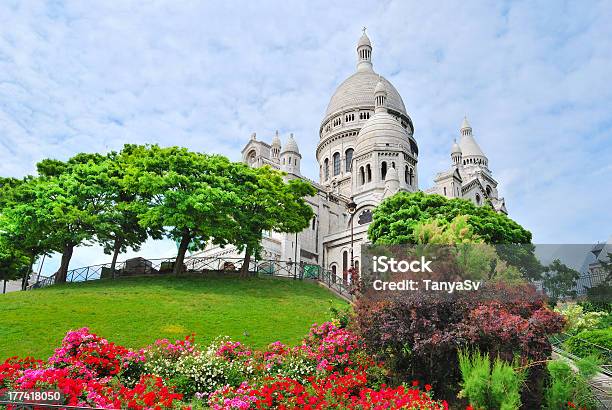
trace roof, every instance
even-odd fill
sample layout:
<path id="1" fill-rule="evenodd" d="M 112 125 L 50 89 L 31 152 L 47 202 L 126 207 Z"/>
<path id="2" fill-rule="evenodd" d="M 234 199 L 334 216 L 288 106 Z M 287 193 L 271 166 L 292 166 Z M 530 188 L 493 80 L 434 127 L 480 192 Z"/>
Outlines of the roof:
<path id="1" fill-rule="evenodd" d="M 297 144 L 293 136 L 293 134 L 290 134 L 287 141 L 282 150 L 282 152 L 294 152 L 299 154 L 299 149 Z"/>
<path id="2" fill-rule="evenodd" d="M 367 46 L 371 47 L 371 43 L 369 38 L 365 32 L 366 31 L 364 31 L 358 42 L 357 47 L 358 48 L 362 46 Z"/>
<path id="3" fill-rule="evenodd" d="M 365 70 L 356 72 L 339 85 L 331 98 L 326 111 L 325 117 L 341 110 L 366 106 L 371 108 L 374 104 L 374 92 L 379 79 L 385 82 L 387 94 L 387 107 L 392 110 L 397 111 L 407 116 L 406 108 L 400 95 L 393 85 L 387 80 L 372 70 Z"/>
<path id="4" fill-rule="evenodd" d="M 477 143 L 474 137 L 468 134 L 469 135 L 462 135 L 459 143 L 462 154 L 464 158 L 474 156 L 478 156 L 485 157 L 485 155 Z"/>

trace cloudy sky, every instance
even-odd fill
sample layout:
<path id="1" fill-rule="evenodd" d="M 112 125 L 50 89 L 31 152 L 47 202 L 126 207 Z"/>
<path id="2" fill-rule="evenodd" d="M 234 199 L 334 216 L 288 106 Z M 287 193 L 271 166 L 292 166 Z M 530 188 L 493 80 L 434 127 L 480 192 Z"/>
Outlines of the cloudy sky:
<path id="1" fill-rule="evenodd" d="M 96 1 L 5 1 L 0 2 L 0 175 L 21 176 L 34 171 L 36 162 L 46 157 L 65 159 L 77 152 L 118 150 L 125 143 L 154 143 L 186 146 L 195 150 L 222 153 L 237 161 L 251 132 L 268 141 L 277 128 L 284 138 L 293 131 L 303 152 L 302 171 L 313 179 L 318 177 L 314 154 L 320 122 L 330 97 L 338 84 L 355 70 L 355 45 L 365 25 L 373 43 L 374 68 L 397 87 L 413 120 L 420 153 L 418 168 L 422 190 L 431 186 L 435 173 L 450 166 L 449 151 L 464 114 L 468 114 L 476 137 L 486 154 L 512 218 L 531 230 L 537 243 L 582 243 L 608 239 L 612 232 L 612 1 L 435 2 L 409 1 L 336 2 L 320 1 Z M 91 248 L 76 253 L 74 264 L 108 259 Z M 172 255 L 171 244 L 148 244 L 146 252 L 162 256 Z"/>

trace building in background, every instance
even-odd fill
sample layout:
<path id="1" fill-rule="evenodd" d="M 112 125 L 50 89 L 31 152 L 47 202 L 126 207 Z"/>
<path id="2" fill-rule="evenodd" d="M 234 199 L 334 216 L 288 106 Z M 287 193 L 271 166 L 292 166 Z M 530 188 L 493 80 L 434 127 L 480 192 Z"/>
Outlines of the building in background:
<path id="1" fill-rule="evenodd" d="M 419 151 L 413 125 L 400 94 L 390 82 L 374 71 L 372 60 L 373 48 L 365 30 L 356 47 L 357 57 L 356 71 L 340 84 L 332 96 L 320 125 L 316 156 L 319 166 L 319 182 L 309 181 L 318 190 L 315 196 L 306 199 L 315 215 L 309 227 L 298 234 L 265 233 L 262 242 L 264 259 L 291 261 L 320 265 L 345 278 L 352 263 L 359 269 L 361 244 L 367 240 L 367 228 L 372 219 L 372 210 L 383 200 L 399 191 L 413 192 L 419 190 L 417 168 Z M 460 141 L 453 144 L 451 152 L 451 169 L 436 175 L 434 186 L 426 191 L 448 197 L 469 199 L 478 205 L 491 204 L 497 211 L 507 213 L 503 198 L 498 197 L 498 186 L 489 169 L 488 159 L 477 144 L 468 121 L 464 119 L 460 131 Z M 286 179 L 299 178 L 306 179 L 301 173 L 301 154 L 296 140 L 291 133 L 283 144 L 277 131 L 270 143 L 260 140 L 254 133 L 242 151 L 243 161 L 253 167 L 270 166 L 286 173 Z M 220 248 L 212 247 L 200 252 L 199 256 L 240 256 L 233 247 Z"/>

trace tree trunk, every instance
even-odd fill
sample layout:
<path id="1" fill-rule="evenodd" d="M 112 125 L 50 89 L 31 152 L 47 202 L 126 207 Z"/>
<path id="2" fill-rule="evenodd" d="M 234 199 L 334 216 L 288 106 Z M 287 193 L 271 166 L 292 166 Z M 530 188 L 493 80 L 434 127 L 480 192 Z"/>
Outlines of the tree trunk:
<path id="1" fill-rule="evenodd" d="M 189 234 L 185 234 L 182 238 L 179 247 L 178 252 L 173 268 L 173 274 L 179 274 L 183 272 L 183 266 L 185 255 L 188 249 L 188 247 L 191 241 L 191 237 Z"/>
<path id="2" fill-rule="evenodd" d="M 243 262 L 240 272 L 240 276 L 244 278 L 248 276 L 250 262 L 252 251 L 251 245 L 247 245 Z"/>
<path id="3" fill-rule="evenodd" d="M 7 293 L 6 292 L 6 289 L 7 281 L 5 278 L 3 281 L 3 294 Z"/>
<path id="4" fill-rule="evenodd" d="M 67 244 L 64 248 L 61 259 L 60 267 L 56 274 L 55 283 L 65 283 L 67 279 L 67 274 L 70 261 L 72 256 L 74 248 L 74 244 Z"/>
<path id="5" fill-rule="evenodd" d="M 112 279 L 116 279 L 116 264 L 118 256 L 120 252 L 122 243 L 121 239 L 117 238 L 115 241 L 114 246 L 114 250 L 110 270 L 111 268 L 112 275 Z"/>
<path id="6" fill-rule="evenodd" d="M 30 272 L 34 271 L 33 270 L 33 265 L 37 256 L 34 255 L 30 257 L 30 266 L 28 270 L 24 275 L 22 279 L 22 291 L 25 291 L 27 288 L 30 275 Z"/>

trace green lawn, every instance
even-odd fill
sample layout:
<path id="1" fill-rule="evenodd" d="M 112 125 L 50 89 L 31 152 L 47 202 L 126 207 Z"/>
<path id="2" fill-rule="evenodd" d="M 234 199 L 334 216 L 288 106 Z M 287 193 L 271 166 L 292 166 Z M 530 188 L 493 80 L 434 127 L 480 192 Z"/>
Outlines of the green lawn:
<path id="1" fill-rule="evenodd" d="M 37 358 L 47 358 L 60 343 L 67 330 L 87 326 L 94 332 L 114 342 L 130 347 L 143 347 L 159 338 L 177 339 L 195 331 L 197 343 L 205 343 L 221 335 L 226 335 L 255 347 L 262 347 L 275 340 L 295 345 L 306 334 L 311 324 L 330 319 L 329 307 L 346 305 L 346 303 L 315 283 L 277 279 L 204 278 L 167 276 L 94 281 L 86 283 L 60 285 L 38 290 L 0 295 L 0 360 L 15 355 L 32 355 Z"/>

